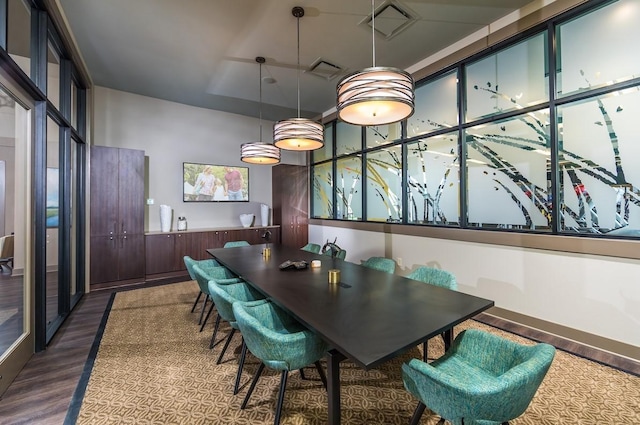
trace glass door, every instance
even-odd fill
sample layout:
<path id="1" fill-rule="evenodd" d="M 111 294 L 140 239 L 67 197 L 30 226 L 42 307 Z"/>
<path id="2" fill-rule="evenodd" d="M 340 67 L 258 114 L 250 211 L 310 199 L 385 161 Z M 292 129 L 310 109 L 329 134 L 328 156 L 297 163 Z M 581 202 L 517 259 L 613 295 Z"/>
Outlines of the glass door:
<path id="1" fill-rule="evenodd" d="M 33 289 L 33 259 L 31 242 L 33 233 L 32 215 L 32 157 L 33 101 L 17 87 L 4 72 L 0 69 L 0 321 L 0 394 L 3 393 L 34 352 L 34 325 L 32 321 L 34 304 Z"/>

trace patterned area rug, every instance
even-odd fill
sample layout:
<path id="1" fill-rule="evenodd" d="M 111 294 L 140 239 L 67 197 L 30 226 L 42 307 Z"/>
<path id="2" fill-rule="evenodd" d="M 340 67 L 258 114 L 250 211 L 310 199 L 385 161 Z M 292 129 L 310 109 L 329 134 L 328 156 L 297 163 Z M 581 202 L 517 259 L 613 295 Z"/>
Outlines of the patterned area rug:
<path id="1" fill-rule="evenodd" d="M 80 383 L 65 423 L 95 424 L 272 424 L 279 385 L 280 373 L 266 369 L 246 409 L 240 407 L 252 376 L 259 364 L 257 359 L 249 355 L 245 364 L 241 392 L 236 396 L 232 395 L 241 338 L 236 336 L 221 365 L 215 365 L 222 344 L 208 350 L 214 319 L 200 334 L 197 313 L 189 313 L 197 292 L 197 285 L 191 281 L 116 294 L 92 368 L 90 359 L 85 370 L 90 379 Z M 549 372 L 525 414 L 510 423 L 514 425 L 567 424 L 640 424 L 640 378 L 563 352 L 558 351 Z M 341 366 L 342 423 L 351 425 L 392 424 L 408 424 L 417 401 L 403 389 L 400 365 L 411 358 L 422 358 L 418 347 L 375 370 L 365 371 L 346 361 Z M 314 368 L 305 369 L 305 380 L 296 372 L 291 374 L 287 386 L 281 424 L 327 424 L 327 395 Z M 526 344 L 532 341 L 470 320 L 456 327 L 456 332 L 469 327 L 480 328 Z M 429 358 L 437 358 L 444 352 L 441 337 L 429 341 Z M 426 410 L 420 424 L 436 424 L 439 418 Z M 229 327 L 223 327 L 220 335 L 224 336 Z"/>

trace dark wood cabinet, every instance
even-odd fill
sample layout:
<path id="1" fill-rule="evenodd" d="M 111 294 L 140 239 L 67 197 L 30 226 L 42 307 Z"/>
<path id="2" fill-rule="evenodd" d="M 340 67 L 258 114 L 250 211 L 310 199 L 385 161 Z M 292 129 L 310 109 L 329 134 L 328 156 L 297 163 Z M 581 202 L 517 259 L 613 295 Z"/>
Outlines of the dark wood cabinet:
<path id="1" fill-rule="evenodd" d="M 91 147 L 90 217 L 90 245 L 91 249 L 90 280 L 92 284 L 96 283 L 143 278 L 145 273 L 144 251 L 144 152 L 139 150 L 95 146 Z"/>
<path id="2" fill-rule="evenodd" d="M 297 248 L 303 247 L 308 241 L 308 207 L 309 201 L 308 197 L 309 175 L 308 167 L 282 164 L 272 167 L 273 223 L 281 227 L 280 239 L 282 245 Z"/>

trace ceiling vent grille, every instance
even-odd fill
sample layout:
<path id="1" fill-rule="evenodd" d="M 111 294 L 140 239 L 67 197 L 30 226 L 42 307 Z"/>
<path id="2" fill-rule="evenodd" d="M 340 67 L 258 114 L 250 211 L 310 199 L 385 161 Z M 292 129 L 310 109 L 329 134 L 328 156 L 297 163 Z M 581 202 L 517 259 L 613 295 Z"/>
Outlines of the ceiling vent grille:
<path id="1" fill-rule="evenodd" d="M 388 40 L 394 37 L 400 33 L 418 20 L 417 14 L 395 0 L 386 0 L 375 12 L 375 31 Z M 361 23 L 367 25 L 370 30 L 372 25 L 372 15 L 368 15 Z"/>
<path id="2" fill-rule="evenodd" d="M 319 57 L 317 60 L 313 62 L 305 72 L 323 79 L 329 81 L 339 75 L 343 72 L 343 68 L 340 66 L 327 61 Z"/>

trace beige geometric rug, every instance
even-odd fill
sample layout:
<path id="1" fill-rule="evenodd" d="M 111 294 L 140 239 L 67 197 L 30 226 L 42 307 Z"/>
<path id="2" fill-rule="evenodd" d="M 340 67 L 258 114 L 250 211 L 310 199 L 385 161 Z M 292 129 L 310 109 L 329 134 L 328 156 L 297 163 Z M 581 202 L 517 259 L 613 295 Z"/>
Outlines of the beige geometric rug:
<path id="1" fill-rule="evenodd" d="M 245 364 L 242 389 L 237 396 L 232 395 L 237 367 L 239 336 L 235 338 L 221 365 L 215 365 L 222 344 L 208 350 L 214 320 L 210 320 L 203 332 L 199 332 L 198 313 L 189 313 L 198 290 L 194 281 L 134 290 L 116 294 L 93 365 L 89 362 L 86 370 L 89 382 L 80 383 L 65 423 L 92 424 L 273 424 L 280 374 L 266 368 L 245 411 L 240 407 L 252 376 L 259 364 L 256 358 L 249 355 Z M 550 370 L 525 414 L 510 423 L 514 425 L 569 424 L 640 424 L 640 378 L 558 350 Z M 403 387 L 400 366 L 410 358 L 422 358 L 421 351 L 417 348 L 375 370 L 365 371 L 346 361 L 341 364 L 342 423 L 350 425 L 393 424 L 408 424 L 417 402 Z M 327 424 L 327 394 L 313 368 L 305 370 L 306 381 L 297 372 L 290 375 L 285 395 L 281 424 Z M 456 332 L 468 327 L 480 328 L 526 344 L 532 341 L 470 320 L 456 327 Z M 429 358 L 435 358 L 443 354 L 441 337 L 429 340 Z M 426 410 L 420 424 L 435 424 L 439 419 Z M 218 336 L 224 336 L 228 328 L 224 326 Z"/>

